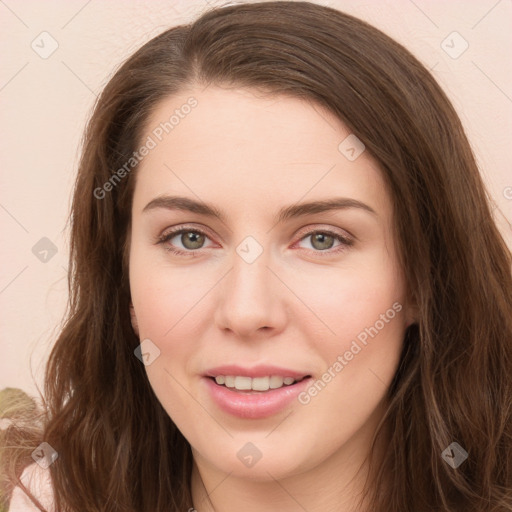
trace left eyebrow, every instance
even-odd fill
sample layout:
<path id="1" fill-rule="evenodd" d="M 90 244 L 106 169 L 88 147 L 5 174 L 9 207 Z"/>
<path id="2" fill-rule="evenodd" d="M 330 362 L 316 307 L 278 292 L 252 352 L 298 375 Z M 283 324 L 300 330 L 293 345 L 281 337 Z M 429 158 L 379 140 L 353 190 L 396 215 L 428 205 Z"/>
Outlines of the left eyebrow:
<path id="1" fill-rule="evenodd" d="M 277 216 L 277 222 L 280 223 L 292 218 L 315 214 L 335 210 L 339 210 L 355 208 L 365 211 L 373 215 L 378 216 L 375 210 L 368 205 L 360 201 L 350 198 L 340 197 L 291 205 L 280 209 Z M 156 198 L 151 201 L 144 207 L 143 212 L 161 208 L 172 210 L 181 210 L 217 218 L 223 222 L 226 220 L 226 215 L 214 206 L 185 197 L 179 196 L 170 196 L 164 195 Z"/>
<path id="2" fill-rule="evenodd" d="M 339 198 L 335 198 L 292 205 L 281 209 L 278 214 L 277 222 L 282 222 L 289 219 L 307 215 L 315 214 L 334 210 L 355 208 L 363 210 L 372 214 L 373 215 L 378 216 L 375 210 L 368 205 L 360 201 L 354 199 L 341 197 Z"/>

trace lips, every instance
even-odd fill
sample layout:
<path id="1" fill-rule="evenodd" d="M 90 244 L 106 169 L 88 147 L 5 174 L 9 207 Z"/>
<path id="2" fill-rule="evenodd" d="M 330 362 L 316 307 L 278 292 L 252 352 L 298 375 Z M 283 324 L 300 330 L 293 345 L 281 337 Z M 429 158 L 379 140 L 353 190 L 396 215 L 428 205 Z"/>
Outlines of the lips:
<path id="1" fill-rule="evenodd" d="M 269 365 L 262 365 L 250 368 L 233 365 L 225 365 L 210 369 L 205 374 L 203 378 L 210 400 L 224 412 L 243 419 L 259 419 L 274 415 L 286 409 L 309 384 L 310 378 L 309 373 L 286 368 Z M 251 390 L 242 390 L 216 383 L 215 377 L 226 376 L 257 379 L 273 376 L 277 376 L 288 379 L 292 378 L 297 382 L 277 388 L 263 391 Z"/>

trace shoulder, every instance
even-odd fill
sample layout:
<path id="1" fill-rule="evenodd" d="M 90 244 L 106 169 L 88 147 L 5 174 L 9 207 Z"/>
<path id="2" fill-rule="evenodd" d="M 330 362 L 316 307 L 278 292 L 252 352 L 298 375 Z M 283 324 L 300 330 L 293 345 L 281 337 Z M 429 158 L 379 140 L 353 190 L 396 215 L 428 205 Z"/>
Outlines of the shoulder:
<path id="1" fill-rule="evenodd" d="M 21 481 L 48 512 L 55 512 L 53 506 L 53 492 L 51 479 L 49 469 L 42 468 L 37 463 L 33 463 L 25 468 L 20 478 Z M 15 487 L 11 496 L 8 512 L 40 512 L 40 510 L 30 499 L 20 487 Z"/>

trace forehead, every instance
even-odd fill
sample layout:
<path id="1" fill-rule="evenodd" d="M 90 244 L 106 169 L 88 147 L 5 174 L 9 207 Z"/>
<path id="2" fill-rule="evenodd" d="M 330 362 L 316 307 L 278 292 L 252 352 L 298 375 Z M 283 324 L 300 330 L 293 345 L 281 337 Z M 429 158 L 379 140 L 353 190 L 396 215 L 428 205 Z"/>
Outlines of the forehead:
<path id="1" fill-rule="evenodd" d="M 195 89 L 164 99 L 155 109 L 147 121 L 142 141 L 151 139 L 153 148 L 142 160 L 137 171 L 136 201 L 142 197 L 149 200 L 158 194 L 182 192 L 221 201 L 227 197 L 245 206 L 262 199 L 286 202 L 340 195 L 373 202 L 377 207 L 388 208 L 381 172 L 373 158 L 365 150 L 355 159 L 347 159 L 347 144 L 358 150 L 350 130 L 333 114 L 318 104 L 287 96 L 264 96 L 253 90 L 213 87 L 204 90 Z"/>

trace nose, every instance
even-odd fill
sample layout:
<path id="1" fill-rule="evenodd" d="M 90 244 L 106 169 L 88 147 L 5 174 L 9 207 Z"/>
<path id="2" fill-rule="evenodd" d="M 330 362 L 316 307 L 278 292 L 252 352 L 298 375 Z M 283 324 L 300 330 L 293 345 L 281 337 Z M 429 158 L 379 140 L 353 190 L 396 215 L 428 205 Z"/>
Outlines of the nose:
<path id="1" fill-rule="evenodd" d="M 218 288 L 218 299 L 215 314 L 215 323 L 219 329 L 230 331 L 238 337 L 247 339 L 252 337 L 264 335 L 268 337 L 282 331 L 286 322 L 285 294 L 283 285 L 269 267 L 269 262 L 265 252 L 252 263 L 248 263 L 236 253 L 234 255 L 232 268 L 221 282 Z"/>

